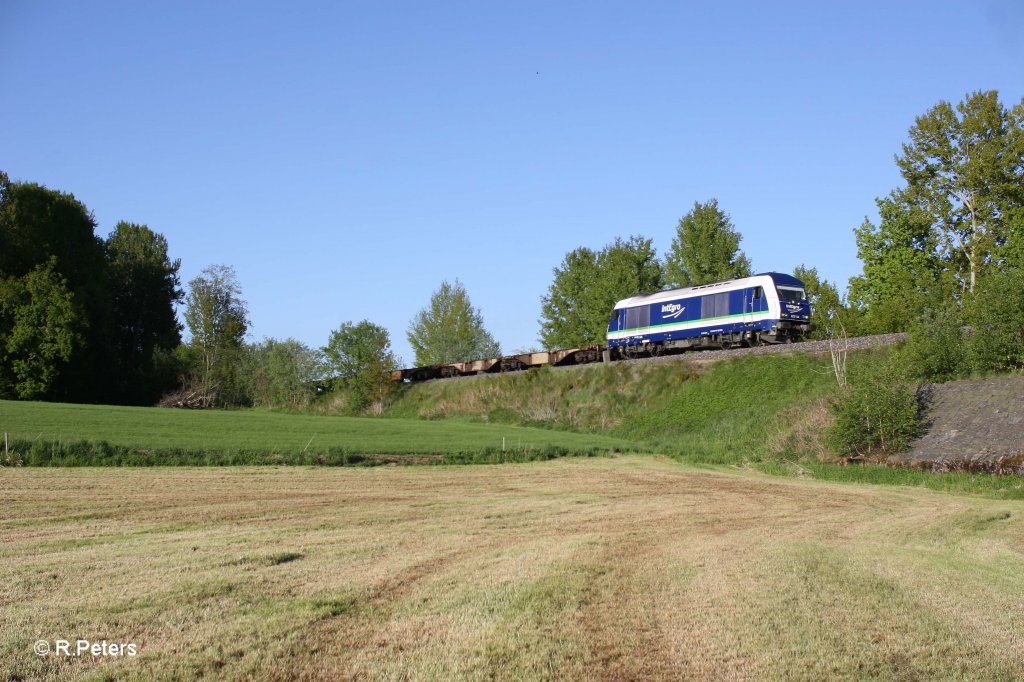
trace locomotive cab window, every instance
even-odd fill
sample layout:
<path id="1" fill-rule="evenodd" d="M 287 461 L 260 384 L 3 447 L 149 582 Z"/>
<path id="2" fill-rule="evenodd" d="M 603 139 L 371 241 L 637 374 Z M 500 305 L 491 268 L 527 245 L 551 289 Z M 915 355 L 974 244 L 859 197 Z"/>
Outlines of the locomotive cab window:
<path id="1" fill-rule="evenodd" d="M 763 296 L 763 288 L 759 286 L 753 289 L 753 300 L 756 301 L 760 300 Z"/>
<path id="2" fill-rule="evenodd" d="M 804 289 L 784 287 L 778 287 L 779 296 L 782 301 L 792 303 L 798 303 L 806 299 Z"/>

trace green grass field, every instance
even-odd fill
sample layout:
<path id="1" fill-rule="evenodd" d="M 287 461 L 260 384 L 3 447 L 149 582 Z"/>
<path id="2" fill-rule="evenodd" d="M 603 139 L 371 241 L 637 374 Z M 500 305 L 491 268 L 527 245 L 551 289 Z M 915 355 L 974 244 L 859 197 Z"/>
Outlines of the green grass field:
<path id="1" fill-rule="evenodd" d="M 571 453 L 610 451 L 628 446 L 627 440 L 601 435 L 591 435 L 509 425 L 406 419 L 379 419 L 310 416 L 250 410 L 236 411 L 194 411 L 170 409 L 0 401 L 0 432 L 8 432 L 11 439 L 22 442 L 45 441 L 49 442 L 100 441 L 142 449 L 223 450 L 242 450 L 260 452 L 324 452 L 333 448 L 353 453 L 400 455 L 464 454 L 505 448 L 513 452 L 559 448 Z"/>

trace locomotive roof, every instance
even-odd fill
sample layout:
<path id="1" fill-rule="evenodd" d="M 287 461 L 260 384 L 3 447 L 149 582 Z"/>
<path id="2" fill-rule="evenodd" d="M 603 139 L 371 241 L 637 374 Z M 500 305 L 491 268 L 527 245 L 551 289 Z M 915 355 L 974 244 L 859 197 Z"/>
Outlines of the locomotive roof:
<path id="1" fill-rule="evenodd" d="M 804 286 L 803 282 L 795 277 L 782 273 L 768 272 L 754 275 L 749 277 L 722 281 L 690 287 L 681 288 L 637 295 L 617 302 L 614 309 L 633 306 L 646 303 L 650 304 L 684 297 L 692 295 L 700 295 L 740 289 L 752 286 L 764 286 L 767 277 L 777 285 L 800 287 Z"/>

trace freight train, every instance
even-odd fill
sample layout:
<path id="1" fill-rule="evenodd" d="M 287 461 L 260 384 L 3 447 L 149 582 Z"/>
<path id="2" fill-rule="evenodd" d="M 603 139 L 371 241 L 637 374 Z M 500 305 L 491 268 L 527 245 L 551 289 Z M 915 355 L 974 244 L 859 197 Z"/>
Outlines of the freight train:
<path id="1" fill-rule="evenodd" d="M 612 310 L 605 345 L 594 345 L 571 349 L 545 351 L 398 370 L 391 375 L 395 380 L 414 381 L 521 370 L 544 365 L 560 366 L 654 356 L 691 349 L 717 349 L 799 341 L 812 330 L 810 307 L 803 283 L 793 276 L 770 272 L 749 277 L 684 288 L 637 295 L 617 302 Z"/>

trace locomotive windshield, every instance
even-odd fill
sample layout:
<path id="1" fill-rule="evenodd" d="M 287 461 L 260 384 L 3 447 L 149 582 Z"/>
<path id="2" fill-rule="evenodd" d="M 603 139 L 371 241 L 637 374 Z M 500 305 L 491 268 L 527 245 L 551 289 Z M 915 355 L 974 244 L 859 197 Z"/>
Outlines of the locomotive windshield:
<path id="1" fill-rule="evenodd" d="M 784 287 L 779 286 L 778 290 L 780 298 L 783 302 L 798 303 L 805 300 L 805 293 L 803 289 Z"/>

